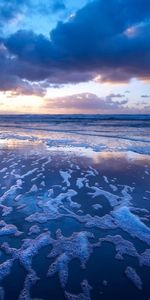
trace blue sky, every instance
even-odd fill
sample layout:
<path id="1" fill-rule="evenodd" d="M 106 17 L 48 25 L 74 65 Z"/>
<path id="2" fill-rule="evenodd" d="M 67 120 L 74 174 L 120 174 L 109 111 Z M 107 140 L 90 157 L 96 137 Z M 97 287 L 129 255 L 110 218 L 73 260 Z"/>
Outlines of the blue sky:
<path id="1" fill-rule="evenodd" d="M 0 77 L 0 113 L 120 113 L 150 113 L 150 0 L 144 0 L 63 0 L 54 0 L 50 1 L 38 0 L 0 0 L 0 66 L 1 70 Z"/>

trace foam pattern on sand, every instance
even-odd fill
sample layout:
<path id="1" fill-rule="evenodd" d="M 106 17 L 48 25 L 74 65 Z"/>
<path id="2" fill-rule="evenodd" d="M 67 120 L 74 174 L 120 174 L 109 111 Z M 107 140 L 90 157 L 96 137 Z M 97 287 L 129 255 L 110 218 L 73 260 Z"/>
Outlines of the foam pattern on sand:
<path id="1" fill-rule="evenodd" d="M 60 230 L 56 231 L 57 237 L 57 241 L 56 239 L 53 243 L 53 248 L 50 254 L 49 253 L 49 257 L 57 257 L 55 262 L 51 265 L 48 271 L 48 276 L 51 276 L 57 272 L 59 273 L 60 282 L 62 287 L 66 285 L 68 277 L 68 265 L 71 260 L 77 257 L 80 261 L 82 269 L 83 268 L 85 268 L 85 265 L 90 256 L 93 247 L 90 243 L 88 239 L 89 238 L 94 238 L 93 234 L 89 232 L 85 232 L 73 233 L 73 235 L 68 238 L 63 236 Z"/>
<path id="2" fill-rule="evenodd" d="M 120 207 L 117 209 L 112 213 L 119 227 L 130 234 L 131 236 L 136 237 L 142 241 L 150 245 L 150 228 L 143 223 L 138 216 L 137 216 L 130 211 L 129 207 L 123 206 L 124 207 Z"/>
<path id="3" fill-rule="evenodd" d="M 113 255 L 114 261 L 122 266 L 120 278 L 125 274 L 138 290 L 144 289 L 143 273 L 135 270 L 142 270 L 145 266 L 149 271 L 150 263 L 150 242 L 149 207 L 144 207 L 146 201 L 148 206 L 149 194 L 148 186 L 143 192 L 142 200 L 135 202 L 139 191 L 139 187 L 133 178 L 129 179 L 119 178 L 118 174 L 109 175 L 108 169 L 106 173 L 95 163 L 92 167 L 90 155 L 90 164 L 80 159 L 76 161 L 71 151 L 70 157 L 68 159 L 68 151 L 66 156 L 56 155 L 48 147 L 46 155 L 41 157 L 37 151 L 21 155 L 13 151 L 0 152 L 0 157 L 2 154 L 0 173 L 2 177 L 0 187 L 0 299 L 5 299 L 5 279 L 13 278 L 13 266 L 17 263 L 24 272 L 25 278 L 18 300 L 26 300 L 33 299 L 33 291 L 41 280 L 39 267 L 44 268 L 40 263 L 44 252 L 44 261 L 47 266 L 44 274 L 51 286 L 52 278 L 56 278 L 65 298 L 69 300 L 92 300 L 92 287 L 94 290 L 93 278 L 90 278 L 89 271 L 91 261 L 95 259 L 95 254 L 99 268 L 105 262 L 110 271 L 105 254 Z M 79 293 L 75 293 L 69 286 L 71 278 L 71 269 L 73 264 L 77 264 L 81 274 L 79 285 L 81 284 L 81 289 Z M 107 289 L 107 281 L 111 286 L 111 280 L 101 279 L 103 288 Z M 148 165 L 146 165 L 143 173 L 146 178 L 149 176 Z M 127 257 L 134 261 L 135 266 L 129 267 Z M 106 243 L 109 250 L 105 251 Z"/>
<path id="4" fill-rule="evenodd" d="M 83 283 L 82 281 L 81 285 L 83 292 L 78 295 L 74 295 L 67 292 L 65 292 L 66 298 L 66 299 L 71 300 L 91 300 L 90 293 L 91 287 L 88 282 L 87 280 L 83 280 Z"/>

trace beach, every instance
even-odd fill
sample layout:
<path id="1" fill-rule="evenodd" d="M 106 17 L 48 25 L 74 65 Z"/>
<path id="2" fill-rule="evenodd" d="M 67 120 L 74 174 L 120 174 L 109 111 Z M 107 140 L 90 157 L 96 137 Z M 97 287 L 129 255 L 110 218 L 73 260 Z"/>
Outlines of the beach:
<path id="1" fill-rule="evenodd" d="M 149 282 L 150 270 L 150 136 L 150 116 L 146 115 L 137 116 L 125 115 L 51 115 L 25 115 L 19 116 L 9 115 L 0 117 L 0 249 L 0 299 L 10 300 L 15 299 L 45 299 L 92 300 L 103 299 L 128 300 L 132 299 L 141 300 L 148 300 L 150 296 Z"/>

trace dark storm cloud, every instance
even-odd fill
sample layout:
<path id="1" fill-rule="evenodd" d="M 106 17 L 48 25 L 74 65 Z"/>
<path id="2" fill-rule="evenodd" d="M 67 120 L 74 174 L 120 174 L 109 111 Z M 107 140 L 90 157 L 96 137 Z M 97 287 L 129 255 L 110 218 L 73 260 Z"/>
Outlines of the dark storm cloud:
<path id="1" fill-rule="evenodd" d="M 24 62 L 19 62 L 17 58 L 16 57 L 9 54 L 9 53 L 2 43 L 0 43 L 0 90 L 3 91 L 12 91 L 13 94 L 27 94 L 25 95 L 34 94 L 40 96 L 44 95 L 46 91 L 46 86 L 44 83 L 31 81 L 26 80 L 26 74 L 32 72 L 32 67 L 27 64 L 22 63 Z M 35 71 L 35 67 L 32 75 L 32 79 Z M 36 79 L 38 77 L 36 76 L 35 76 Z"/>
<path id="2" fill-rule="evenodd" d="M 5 76 L 6 75 L 1 76 L 0 74 L 0 90 L 4 91 L 2 92 L 10 91 L 10 95 L 18 95 L 20 94 L 29 95 L 44 96 L 46 92 L 45 88 L 41 86 L 43 85 L 42 84 L 36 83 L 32 83 L 28 81 L 21 79 L 17 76 L 12 75 L 14 76 L 9 75 Z"/>
<path id="3" fill-rule="evenodd" d="M 74 17 L 65 22 L 59 22 L 56 27 L 50 34 L 49 39 L 42 35 L 37 35 L 31 31 L 21 30 L 4 39 L 3 42 L 9 54 L 15 56 L 12 62 L 8 56 L 5 58 L 6 64 L 13 64 L 13 68 L 9 67 L 5 68 L 11 69 L 11 73 L 20 78 L 35 81 L 45 80 L 50 83 L 58 84 L 71 82 L 74 83 L 91 80 L 99 74 L 101 82 L 106 81 L 127 81 L 131 78 L 136 77 L 146 79 L 150 78 L 150 0 L 99 0 L 92 1 L 84 7 L 78 11 Z M 63 3 L 59 0 L 56 4 Z"/>

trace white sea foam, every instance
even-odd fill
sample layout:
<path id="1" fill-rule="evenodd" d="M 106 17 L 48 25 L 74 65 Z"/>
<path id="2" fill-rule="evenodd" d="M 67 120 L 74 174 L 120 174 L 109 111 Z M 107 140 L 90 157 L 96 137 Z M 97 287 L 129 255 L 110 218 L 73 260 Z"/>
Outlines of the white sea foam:
<path id="1" fill-rule="evenodd" d="M 11 224 L 6 224 L 5 222 L 1 222 L 0 227 L 0 236 L 11 235 L 19 236 L 19 235 L 23 233 L 19 231 L 15 225 Z"/>
<path id="2" fill-rule="evenodd" d="M 125 273 L 129 280 L 130 279 L 136 287 L 140 290 L 142 290 L 143 286 L 142 280 L 141 279 L 135 270 L 136 269 L 131 268 L 133 267 L 128 266 L 125 271 Z"/>
<path id="3" fill-rule="evenodd" d="M 124 206 L 116 209 L 112 214 L 114 216 L 117 223 L 119 227 L 130 234 L 131 236 L 136 237 L 149 245 L 150 245 L 150 228 L 143 223 L 139 218 L 139 217 L 131 213 L 129 208 L 125 206 Z"/>
<path id="4" fill-rule="evenodd" d="M 92 192 L 87 193 L 93 197 L 91 198 L 94 198 L 100 196 L 104 196 L 109 202 L 112 207 L 118 205 L 120 198 L 119 196 L 111 193 L 100 188 L 93 186 L 89 187 L 94 190 L 93 194 Z"/>
<path id="5" fill-rule="evenodd" d="M 70 172 L 68 171 L 59 171 L 60 174 L 63 179 L 63 184 L 64 182 L 67 186 L 68 188 L 70 185 L 70 181 L 69 181 L 71 178 Z"/>
<path id="6" fill-rule="evenodd" d="M 84 280 L 81 284 L 81 285 L 83 292 L 78 295 L 74 295 L 70 293 L 66 292 L 65 293 L 67 300 L 91 300 L 90 294 L 90 290 L 92 289 L 87 280 Z"/>
<path id="7" fill-rule="evenodd" d="M 88 260 L 92 251 L 92 243 L 91 245 L 88 239 L 94 237 L 92 233 L 88 232 L 85 232 L 73 233 L 73 235 L 69 237 L 68 238 L 63 236 L 60 230 L 58 230 L 57 233 L 57 240 L 53 241 L 53 248 L 50 254 L 49 253 L 49 257 L 57 257 L 54 263 L 52 263 L 48 271 L 48 276 L 51 276 L 57 272 L 59 273 L 60 282 L 62 287 L 66 285 L 68 277 L 68 265 L 71 260 L 75 258 L 77 258 L 80 260 L 82 268 L 84 268 L 86 263 Z"/>
<path id="8" fill-rule="evenodd" d="M 84 182 L 86 182 L 87 181 L 85 177 L 81 177 L 83 178 L 77 178 L 76 182 L 76 186 L 80 189 L 84 187 Z"/>
<path id="9" fill-rule="evenodd" d="M 10 259 L 6 261 L 1 264 L 0 265 L 0 281 L 1 281 L 10 274 L 13 263 L 13 259 Z"/>
<path id="10" fill-rule="evenodd" d="M 100 243 L 106 241 L 104 242 L 109 242 L 115 245 L 116 251 L 117 252 L 116 257 L 118 259 L 123 259 L 123 255 L 127 254 L 128 255 L 139 258 L 139 256 L 137 251 L 133 244 L 129 241 L 124 239 L 122 236 L 118 235 L 112 236 L 108 235 L 108 236 L 99 239 Z"/>

